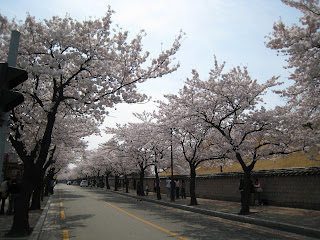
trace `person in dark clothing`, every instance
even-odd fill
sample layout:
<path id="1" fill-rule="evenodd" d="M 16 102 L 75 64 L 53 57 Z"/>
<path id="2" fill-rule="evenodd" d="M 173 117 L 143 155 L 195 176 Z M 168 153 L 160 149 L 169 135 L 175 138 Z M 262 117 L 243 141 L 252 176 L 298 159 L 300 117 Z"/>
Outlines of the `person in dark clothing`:
<path id="1" fill-rule="evenodd" d="M 185 182 L 186 181 L 182 180 L 181 187 L 181 196 L 182 198 L 186 198 L 185 187 Z"/>
<path id="2" fill-rule="evenodd" d="M 146 193 L 145 193 L 148 197 L 149 191 L 149 187 L 147 182 L 145 189 L 145 190 Z"/>
<path id="3" fill-rule="evenodd" d="M 262 203 L 261 196 L 262 190 L 263 192 L 261 185 L 261 181 L 257 178 L 256 177 L 254 185 L 255 199 L 256 203 L 254 204 L 263 205 Z"/>
<path id="4" fill-rule="evenodd" d="M 2 214 L 3 216 L 4 212 L 5 202 L 8 196 L 9 185 L 10 183 L 9 184 L 10 179 L 8 178 L 6 178 L 1 184 L 1 207 L 0 214 Z"/>
<path id="5" fill-rule="evenodd" d="M 154 180 L 153 185 L 153 190 L 156 194 L 157 187 L 156 189 L 156 180 Z"/>
<path id="6" fill-rule="evenodd" d="M 18 196 L 19 196 L 20 190 L 20 186 L 14 178 L 11 182 L 11 185 L 9 187 L 9 205 L 7 213 L 7 215 L 11 215 L 14 211 L 15 207 L 15 203 Z"/>
<path id="7" fill-rule="evenodd" d="M 180 196 L 179 192 L 180 194 L 180 181 L 177 179 L 175 182 L 175 192 L 176 190 L 175 194 L 177 199 L 179 199 L 179 194 Z"/>
<path id="8" fill-rule="evenodd" d="M 137 201 L 142 201 L 141 196 L 143 196 L 143 189 L 141 184 L 139 183 L 141 182 L 137 182 L 137 187 L 136 185 L 137 190 L 136 188 L 137 194 Z"/>
<path id="9" fill-rule="evenodd" d="M 50 193 L 53 194 L 54 194 L 55 180 L 51 180 L 50 185 Z"/>

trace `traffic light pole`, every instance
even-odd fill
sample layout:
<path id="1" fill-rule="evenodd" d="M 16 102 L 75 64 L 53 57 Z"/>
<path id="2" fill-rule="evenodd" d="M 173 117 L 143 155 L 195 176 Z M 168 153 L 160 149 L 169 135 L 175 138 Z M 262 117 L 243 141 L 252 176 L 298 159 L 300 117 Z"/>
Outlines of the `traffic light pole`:
<path id="1" fill-rule="evenodd" d="M 15 30 L 11 32 L 11 37 L 8 55 L 7 61 L 9 67 L 16 67 L 16 64 L 18 52 L 20 37 L 20 33 Z M 0 109 L 3 113 L 3 123 L 0 129 L 0 180 L 2 183 L 2 171 L 4 158 L 5 146 L 7 134 L 8 116 L 9 116 L 7 112 L 3 112 L 2 109 Z"/>

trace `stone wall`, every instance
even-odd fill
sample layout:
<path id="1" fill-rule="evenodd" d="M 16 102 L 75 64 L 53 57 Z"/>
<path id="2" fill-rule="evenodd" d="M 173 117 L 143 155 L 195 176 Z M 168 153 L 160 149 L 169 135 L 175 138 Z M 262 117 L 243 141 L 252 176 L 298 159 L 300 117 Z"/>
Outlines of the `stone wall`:
<path id="1" fill-rule="evenodd" d="M 285 169 L 273 170 L 257 171 L 252 173 L 252 178 L 259 178 L 263 189 L 262 198 L 267 204 L 278 206 L 293 207 L 309 209 L 320 210 L 320 168 L 316 167 L 312 167 L 310 168 L 305 168 Z M 239 181 L 243 175 L 242 173 L 218 173 L 216 174 L 198 176 L 196 182 L 196 196 L 199 197 L 220 200 L 235 201 L 240 202 Z M 189 178 L 186 176 L 177 176 L 179 180 L 184 179 L 186 182 L 186 193 L 189 197 Z M 153 189 L 154 178 L 146 178 L 144 184 L 148 183 L 151 192 Z M 167 178 L 161 178 L 161 192 L 166 194 L 165 182 Z M 110 180 L 111 185 L 114 185 L 114 181 Z M 132 178 L 129 187 L 132 188 Z"/>

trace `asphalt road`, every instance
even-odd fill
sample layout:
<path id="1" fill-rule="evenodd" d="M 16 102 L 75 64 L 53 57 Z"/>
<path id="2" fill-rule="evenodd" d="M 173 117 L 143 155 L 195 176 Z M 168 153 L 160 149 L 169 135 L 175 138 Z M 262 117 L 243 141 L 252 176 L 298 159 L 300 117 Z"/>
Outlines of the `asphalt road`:
<path id="1" fill-rule="evenodd" d="M 50 227 L 46 226 L 44 230 L 45 234 L 40 238 L 45 240 L 61 239 L 66 240 L 70 239 L 83 240 L 104 240 L 108 239 L 115 240 L 123 240 L 128 239 L 132 240 L 155 239 L 211 239 L 289 239 L 311 239 L 302 236 L 247 224 L 235 222 L 163 206 L 120 195 L 112 192 L 101 189 L 82 188 L 78 186 L 60 184 L 56 186 L 54 197 L 51 204 L 49 215 L 54 216 Z"/>

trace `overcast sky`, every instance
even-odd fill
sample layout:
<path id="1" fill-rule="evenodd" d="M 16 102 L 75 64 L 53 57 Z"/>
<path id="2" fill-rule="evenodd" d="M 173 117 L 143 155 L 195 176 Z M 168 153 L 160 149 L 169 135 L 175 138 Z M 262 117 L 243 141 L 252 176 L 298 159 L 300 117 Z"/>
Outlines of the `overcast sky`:
<path id="1" fill-rule="evenodd" d="M 80 21 L 85 19 L 102 17 L 107 11 L 109 4 L 115 12 L 112 18 L 113 22 L 134 35 L 142 29 L 146 31 L 147 35 L 143 42 L 144 48 L 152 53 L 157 54 L 170 47 L 180 30 L 186 33 L 180 52 L 176 55 L 176 59 L 180 62 L 181 66 L 175 73 L 162 78 L 150 80 L 140 86 L 140 90 L 156 99 L 167 93 L 177 93 L 184 83 L 187 77 L 191 77 L 191 69 L 197 69 L 202 79 L 207 79 L 209 70 L 213 67 L 214 54 L 220 62 L 226 61 L 226 67 L 231 68 L 239 65 L 247 66 L 252 77 L 262 83 L 274 76 L 280 75 L 280 81 L 287 82 L 288 70 L 282 69 L 285 64 L 284 58 L 265 46 L 266 38 L 272 31 L 273 23 L 281 18 L 286 24 L 298 23 L 301 12 L 284 4 L 279 0 L 160 0 L 156 1 L 150 0 L 56 0 L 52 1 L 44 0 L 14 0 L 6 1 L 2 0 L 0 7 L 1 14 L 11 19 L 15 17 L 22 21 L 28 12 L 39 20 L 57 15 L 63 17 L 67 15 Z M 130 112 L 138 112 L 155 108 L 153 103 L 127 106 L 123 104 L 110 111 L 110 116 L 106 120 L 106 125 L 113 126 L 117 123 L 124 123 L 128 121 L 135 121 Z M 105 142 L 105 138 L 91 137 L 89 148 L 96 148 L 98 143 Z M 272 107 L 280 100 L 274 97 L 270 97 L 266 99 L 268 107 Z"/>

